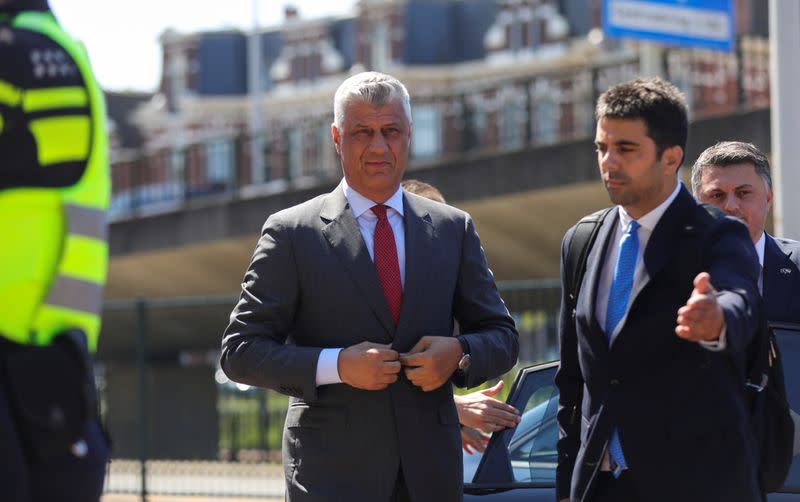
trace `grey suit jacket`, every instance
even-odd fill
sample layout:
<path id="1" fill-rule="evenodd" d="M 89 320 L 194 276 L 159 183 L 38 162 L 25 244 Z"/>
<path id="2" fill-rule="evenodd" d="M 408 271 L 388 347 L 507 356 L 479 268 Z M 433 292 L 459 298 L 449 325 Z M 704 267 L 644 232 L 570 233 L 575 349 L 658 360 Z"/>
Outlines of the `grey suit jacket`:
<path id="1" fill-rule="evenodd" d="M 473 363 L 463 384 L 472 387 L 509 370 L 517 360 L 518 342 L 514 324 L 496 289 L 471 219 L 460 210 L 410 194 L 404 194 L 406 266 L 402 308 L 398 325 L 394 327 L 375 269 L 340 185 L 333 192 L 269 216 L 243 283 L 241 297 L 223 337 L 221 362 L 223 370 L 234 381 L 276 390 L 291 396 L 284 432 L 283 455 L 289 501 L 388 501 L 401 464 L 411 498 L 421 502 L 461 501 L 462 470 L 459 427 L 450 384 L 428 393 L 414 386 L 403 375 L 385 391 L 362 391 L 343 384 L 316 387 L 315 376 L 319 352 L 326 347 L 346 347 L 366 340 L 390 344 L 400 352 L 408 351 L 424 335 L 451 336 L 455 317 L 470 346 Z"/>
<path id="2" fill-rule="evenodd" d="M 787 239 L 775 238 L 766 234 L 763 276 L 763 296 L 768 320 L 774 322 L 800 322 L 800 242 Z"/>

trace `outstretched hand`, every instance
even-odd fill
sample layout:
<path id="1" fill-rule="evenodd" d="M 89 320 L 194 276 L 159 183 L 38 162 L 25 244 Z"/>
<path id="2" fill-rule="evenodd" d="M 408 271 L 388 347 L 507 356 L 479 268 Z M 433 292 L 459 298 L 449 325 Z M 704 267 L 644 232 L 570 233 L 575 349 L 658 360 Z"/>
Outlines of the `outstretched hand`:
<path id="1" fill-rule="evenodd" d="M 677 325 L 675 329 L 677 336 L 686 340 L 695 342 L 704 341 L 717 341 L 724 325 L 724 316 L 721 308 L 716 299 L 716 293 L 710 279 L 710 275 L 706 272 L 702 272 L 694 279 L 694 288 L 686 304 L 678 310 Z"/>

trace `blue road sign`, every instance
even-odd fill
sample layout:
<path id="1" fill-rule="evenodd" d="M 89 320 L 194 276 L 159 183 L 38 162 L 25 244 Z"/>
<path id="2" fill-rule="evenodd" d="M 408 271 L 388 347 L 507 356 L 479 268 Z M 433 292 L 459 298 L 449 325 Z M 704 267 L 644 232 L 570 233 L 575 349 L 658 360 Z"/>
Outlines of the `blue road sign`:
<path id="1" fill-rule="evenodd" d="M 603 0 L 603 30 L 607 36 L 631 38 L 652 41 L 670 45 L 677 45 L 704 48 L 725 51 L 733 51 L 735 38 L 733 0 Z"/>

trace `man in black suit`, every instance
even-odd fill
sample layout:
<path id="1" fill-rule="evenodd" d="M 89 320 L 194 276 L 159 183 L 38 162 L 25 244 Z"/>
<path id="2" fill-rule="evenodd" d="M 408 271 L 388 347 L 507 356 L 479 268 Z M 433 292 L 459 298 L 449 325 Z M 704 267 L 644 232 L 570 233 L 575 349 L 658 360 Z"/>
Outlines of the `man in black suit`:
<path id="1" fill-rule="evenodd" d="M 557 489 L 558 499 L 578 501 L 754 502 L 759 500 L 754 451 L 744 392 L 746 349 L 755 332 L 758 263 L 745 226 L 713 209 L 699 206 L 677 178 L 689 128 L 684 99 L 674 86 L 658 78 L 622 83 L 601 94 L 596 108 L 597 128 L 595 140 L 601 177 L 615 208 L 606 214 L 587 259 L 587 266 L 577 301 L 571 301 L 563 264 L 575 229 L 568 230 L 562 245 L 562 309 L 560 322 L 561 364 L 555 380 L 560 391 Z"/>
<path id="2" fill-rule="evenodd" d="M 344 179 L 334 191 L 268 217 L 242 285 L 243 291 L 222 339 L 221 367 L 232 380 L 279 391 L 291 396 L 284 430 L 283 453 L 288 501 L 375 501 L 456 502 L 462 500 L 462 461 L 458 418 L 450 382 L 471 387 L 507 372 L 516 362 L 518 344 L 516 328 L 496 288 L 471 219 L 464 211 L 402 191 L 400 184 L 406 165 L 412 130 L 410 100 L 404 84 L 387 75 L 368 71 L 349 78 L 336 90 L 332 139 L 342 164 Z M 453 337 L 453 318 L 461 326 L 461 335 Z"/>
<path id="3" fill-rule="evenodd" d="M 767 319 L 772 322 L 785 322 L 800 323 L 800 242 L 771 236 L 765 230 L 767 215 L 772 203 L 772 182 L 768 157 L 753 144 L 735 141 L 719 142 L 707 149 L 699 156 L 692 169 L 692 187 L 694 195 L 699 201 L 713 205 L 746 223 L 761 265 L 761 272 L 758 285 L 763 297 Z M 800 454 L 800 434 L 796 433 L 794 440 L 794 455 Z M 800 430 L 800 416 L 792 409 L 796 432 Z"/>
<path id="4" fill-rule="evenodd" d="M 759 287 L 764 298 L 767 318 L 772 322 L 800 322 L 800 242 L 788 239 L 776 238 L 766 233 L 765 228 L 767 216 L 773 198 L 769 160 L 754 144 L 732 141 L 718 143 L 707 149 L 699 156 L 692 169 L 692 187 L 694 195 L 699 201 L 713 205 L 746 223 L 762 268 L 762 273 L 759 278 Z"/>

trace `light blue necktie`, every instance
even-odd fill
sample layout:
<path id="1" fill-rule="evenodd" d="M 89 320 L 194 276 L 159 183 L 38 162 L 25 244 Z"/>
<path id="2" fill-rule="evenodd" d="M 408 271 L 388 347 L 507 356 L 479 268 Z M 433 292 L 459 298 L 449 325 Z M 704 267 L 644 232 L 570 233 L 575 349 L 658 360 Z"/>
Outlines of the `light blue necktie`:
<path id="1" fill-rule="evenodd" d="M 605 330 L 609 345 L 617 324 L 622 320 L 627 308 L 632 289 L 639 245 L 637 230 L 641 225 L 633 219 L 629 224 L 620 242 L 618 255 L 608 300 Z M 614 476 L 618 477 L 627 466 L 622 450 L 617 428 L 615 427 L 612 432 L 608 448 L 609 454 L 613 462 Z"/>

